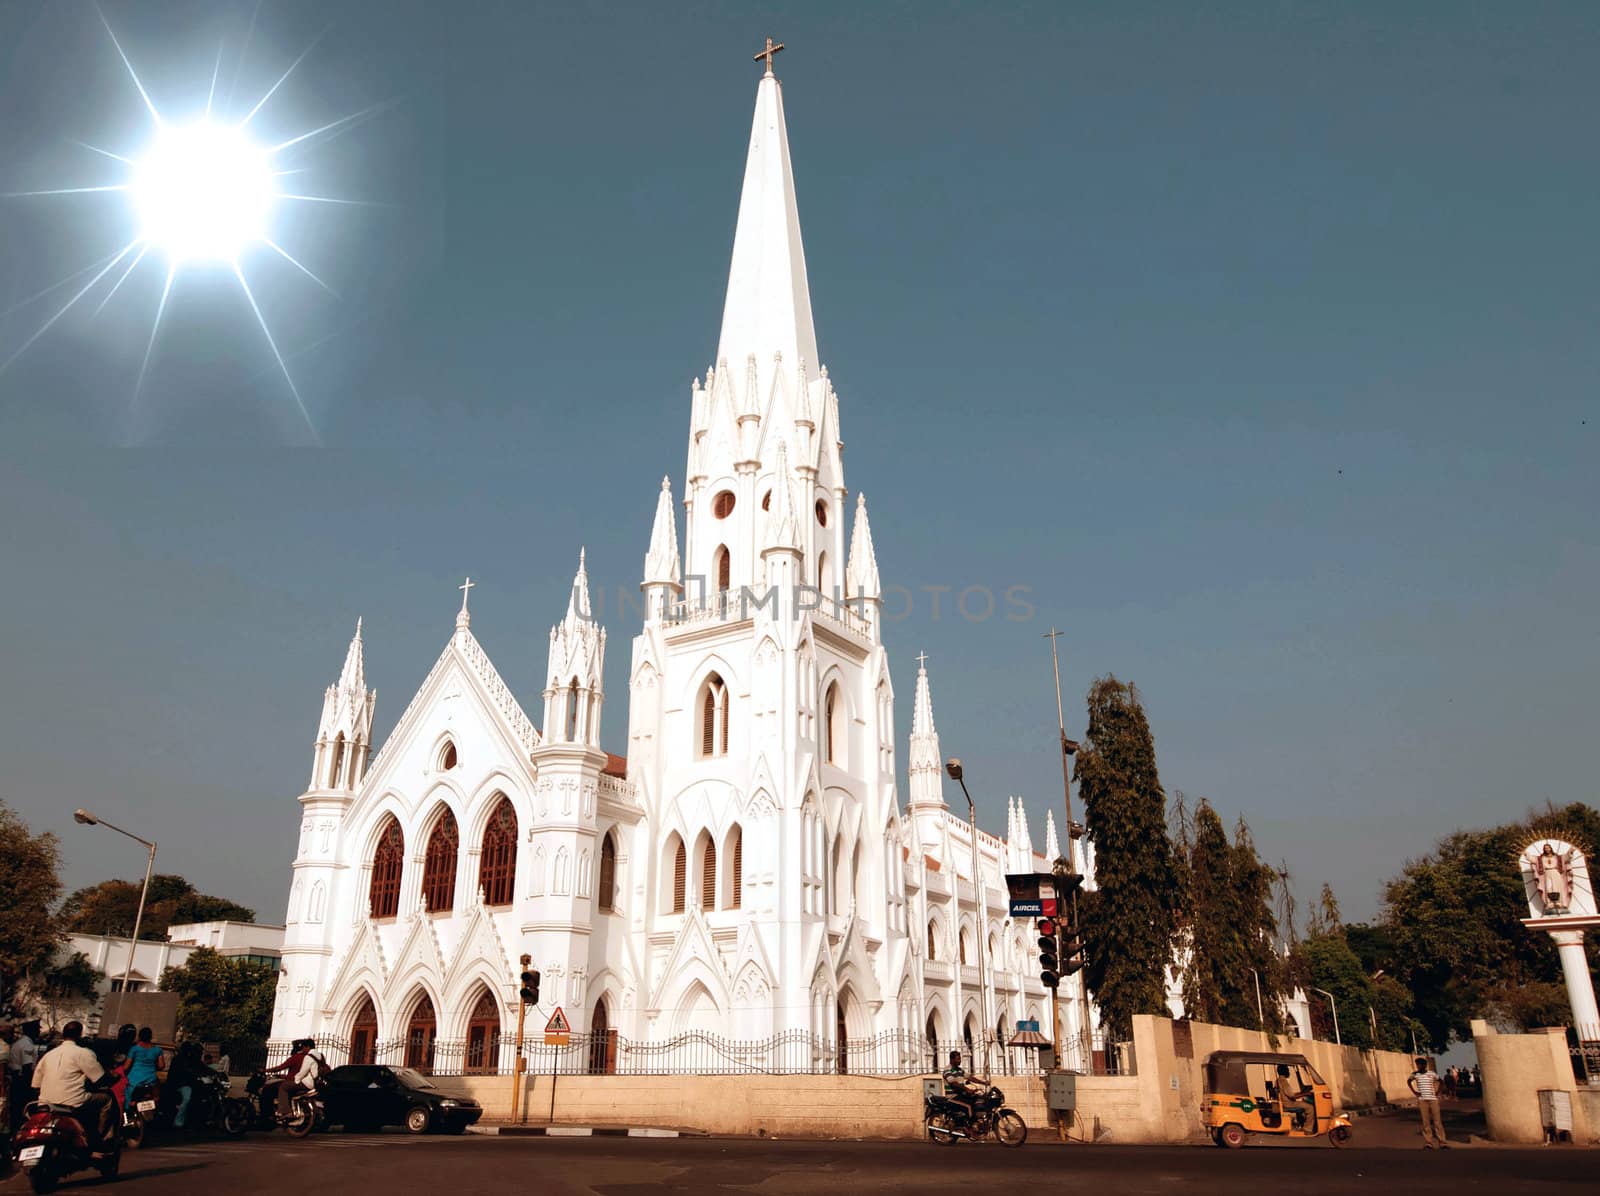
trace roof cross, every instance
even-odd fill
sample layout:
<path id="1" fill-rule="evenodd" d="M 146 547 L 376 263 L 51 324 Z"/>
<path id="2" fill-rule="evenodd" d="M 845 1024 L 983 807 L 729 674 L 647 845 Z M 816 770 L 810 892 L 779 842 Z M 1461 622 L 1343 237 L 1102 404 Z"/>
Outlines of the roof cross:
<path id="1" fill-rule="evenodd" d="M 773 75 L 773 56 L 785 48 L 782 42 L 776 43 L 768 36 L 765 40 L 765 50 L 756 53 L 753 58 L 756 62 L 765 59 L 766 65 L 765 74 L 769 76 Z"/>
<path id="2" fill-rule="evenodd" d="M 924 651 L 919 653 L 917 657 L 919 664 L 919 669 L 925 670 L 925 662 L 927 658 L 927 654 Z"/>
<path id="3" fill-rule="evenodd" d="M 468 607 L 468 601 L 470 589 L 475 587 L 478 583 L 473 583 L 468 575 L 462 585 L 458 587 L 463 593 L 463 599 L 462 612 L 466 614 Z"/>

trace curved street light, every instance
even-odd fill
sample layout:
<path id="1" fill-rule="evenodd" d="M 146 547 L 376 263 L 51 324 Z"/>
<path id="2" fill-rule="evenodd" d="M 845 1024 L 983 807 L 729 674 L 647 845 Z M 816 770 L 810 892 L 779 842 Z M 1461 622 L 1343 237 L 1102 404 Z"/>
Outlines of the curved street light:
<path id="1" fill-rule="evenodd" d="M 136 841 L 148 848 L 147 866 L 132 933 L 130 937 L 128 955 L 123 977 L 121 990 L 125 997 L 128 991 L 137 943 L 157 849 L 156 844 L 102 819 L 82 808 L 74 810 L 74 820 L 81 825 L 101 825 Z"/>
<path id="2" fill-rule="evenodd" d="M 972 863 L 975 913 L 975 920 L 981 1035 L 984 1048 L 984 1072 L 986 1079 L 990 1073 L 989 1036 L 990 1032 L 987 994 L 984 971 L 984 960 L 986 937 L 984 911 L 983 883 L 981 875 L 975 805 L 964 783 L 962 761 L 955 756 L 946 761 L 946 773 L 959 784 L 968 803 L 972 837 Z M 959 906 L 959 885 L 956 884 L 956 898 Z"/>

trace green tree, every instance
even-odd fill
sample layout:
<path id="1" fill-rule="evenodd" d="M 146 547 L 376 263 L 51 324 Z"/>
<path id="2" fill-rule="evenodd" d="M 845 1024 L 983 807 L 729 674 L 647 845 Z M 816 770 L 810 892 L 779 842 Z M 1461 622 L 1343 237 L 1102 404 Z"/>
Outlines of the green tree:
<path id="1" fill-rule="evenodd" d="M 1276 872 L 1260 860 L 1246 824 L 1240 819 L 1232 843 L 1216 811 L 1202 798 L 1189 824 L 1192 832 L 1179 842 L 1187 842 L 1188 858 L 1177 870 L 1186 882 L 1181 918 L 1183 1000 L 1186 1014 L 1196 1020 L 1252 1028 L 1281 1029 L 1279 996 L 1283 981 L 1283 969 L 1276 950 L 1276 919 L 1271 907 Z"/>
<path id="2" fill-rule="evenodd" d="M 140 939 L 163 941 L 170 926 L 199 922 L 226 920 L 254 922 L 255 911 L 226 899 L 200 893 L 184 877 L 170 874 L 153 875 L 140 928 Z M 133 932 L 143 882 L 113 879 L 74 891 L 63 904 L 62 913 L 72 932 L 126 936 Z"/>
<path id="3" fill-rule="evenodd" d="M 1468 1038 L 1470 1019 L 1480 1017 L 1513 1029 L 1569 1021 L 1558 959 L 1549 936 L 1522 926 L 1528 907 L 1516 860 L 1528 842 L 1549 834 L 1578 844 L 1591 859 L 1600 836 L 1600 813 L 1578 802 L 1564 808 L 1548 806 L 1517 822 L 1485 830 L 1457 831 L 1441 839 L 1433 852 L 1408 864 L 1385 888 L 1383 927 L 1388 937 L 1390 972 L 1415 995 L 1415 1014 L 1433 1045 Z M 1591 967 L 1597 958 L 1595 944 L 1589 943 Z"/>
<path id="4" fill-rule="evenodd" d="M 1079 903 L 1086 950 L 1085 976 L 1100 1008 L 1103 1024 L 1114 1038 L 1128 1038 L 1134 1014 L 1166 1014 L 1165 969 L 1172 956 L 1176 913 L 1180 896 L 1178 874 L 1166 827 L 1166 801 L 1157 770 L 1153 738 L 1135 688 L 1109 676 L 1097 680 L 1089 691 L 1087 745 L 1079 754 L 1076 772 L 1084 805 L 1087 832 L 1095 851 L 1096 890 L 1084 893 Z"/>
<path id="5" fill-rule="evenodd" d="M 224 957 L 211 948 L 200 948 L 191 953 L 184 966 L 168 968 L 162 975 L 161 988 L 179 994 L 178 1025 L 187 1037 L 219 1042 L 225 1052 L 263 1044 L 269 1032 L 277 973 L 270 966 L 236 958 Z"/>
<path id="6" fill-rule="evenodd" d="M 62 888 L 58 877 L 59 846 L 53 833 L 33 834 L 23 820 L 0 801 L 0 1008 L 15 1007 L 27 977 L 48 967 L 64 937 L 61 921 L 54 910 Z"/>
<path id="7" fill-rule="evenodd" d="M 98 984 L 105 978 L 81 952 L 72 952 L 67 958 L 41 969 L 30 986 L 30 995 L 35 1005 L 42 1006 L 51 1024 L 59 1024 L 69 1012 L 76 1013 L 99 1002 Z"/>

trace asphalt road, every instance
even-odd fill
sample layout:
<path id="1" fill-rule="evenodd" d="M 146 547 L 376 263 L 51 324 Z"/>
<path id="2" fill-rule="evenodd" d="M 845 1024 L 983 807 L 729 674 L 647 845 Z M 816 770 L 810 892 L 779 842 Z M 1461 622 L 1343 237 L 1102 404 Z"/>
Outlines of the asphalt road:
<path id="1" fill-rule="evenodd" d="M 112 1187 L 89 1172 L 66 1182 L 61 1192 L 204 1193 L 208 1196 L 352 1191 L 512 1196 L 520 1193 L 640 1196 L 645 1193 L 945 1193 L 1063 1191 L 1067 1184 L 1132 1196 L 1183 1191 L 1302 1193 L 1527 1193 L 1592 1191 L 1600 1153 L 1571 1147 L 1520 1150 L 1480 1147 L 1443 1152 L 1355 1147 L 1344 1150 L 1257 1146 L 1234 1152 L 1208 1147 L 1077 1146 L 1035 1141 L 1016 1151 L 989 1144 L 942 1147 L 921 1143 L 768 1141 L 736 1139 L 555 1138 L 355 1136 L 335 1133 L 299 1141 L 255 1134 L 240 1142 L 201 1142 L 145 1149 L 125 1156 L 122 1179 Z M 27 1180 L 15 1173 L 0 1186 L 0 1193 L 27 1192 Z"/>

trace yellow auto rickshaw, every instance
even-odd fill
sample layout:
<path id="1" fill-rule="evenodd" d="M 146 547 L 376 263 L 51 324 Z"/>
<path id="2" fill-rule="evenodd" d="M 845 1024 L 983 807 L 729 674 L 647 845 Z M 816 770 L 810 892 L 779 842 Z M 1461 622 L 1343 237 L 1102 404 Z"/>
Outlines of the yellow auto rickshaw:
<path id="1" fill-rule="evenodd" d="M 1202 1119 L 1217 1146 L 1241 1148 L 1249 1134 L 1268 1134 L 1305 1139 L 1326 1134 L 1332 1146 L 1348 1145 L 1353 1133 L 1349 1115 L 1335 1112 L 1331 1089 L 1303 1055 L 1261 1052 L 1221 1051 L 1210 1054 L 1205 1062 Z"/>

